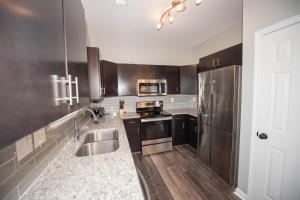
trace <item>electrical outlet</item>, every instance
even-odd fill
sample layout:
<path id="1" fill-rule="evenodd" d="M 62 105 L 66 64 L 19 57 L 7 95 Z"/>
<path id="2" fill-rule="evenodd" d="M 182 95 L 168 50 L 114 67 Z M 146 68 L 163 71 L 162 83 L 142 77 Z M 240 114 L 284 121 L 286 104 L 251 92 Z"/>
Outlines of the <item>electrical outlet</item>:
<path id="1" fill-rule="evenodd" d="M 23 159 L 25 157 L 34 150 L 33 149 L 32 135 L 30 135 L 32 134 L 28 135 L 21 139 L 16 142 L 17 159 L 19 161 Z"/>
<path id="2" fill-rule="evenodd" d="M 173 97 L 171 97 L 171 103 L 175 103 L 173 102 L 175 101 Z"/>
<path id="3" fill-rule="evenodd" d="M 43 129 L 40 129 L 33 133 L 34 143 L 34 148 L 36 148 L 40 146 L 45 142 L 46 142 L 45 128 L 41 128 Z"/>
<path id="4" fill-rule="evenodd" d="M 193 101 L 195 102 L 196 101 L 196 97 L 193 97 L 192 100 Z"/>

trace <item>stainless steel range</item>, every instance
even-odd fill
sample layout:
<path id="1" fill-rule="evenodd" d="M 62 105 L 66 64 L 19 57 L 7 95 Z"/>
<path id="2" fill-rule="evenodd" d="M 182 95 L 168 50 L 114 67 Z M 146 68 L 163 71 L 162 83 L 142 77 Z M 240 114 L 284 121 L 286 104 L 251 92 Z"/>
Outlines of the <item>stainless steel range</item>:
<path id="1" fill-rule="evenodd" d="M 140 114 L 141 118 L 141 137 L 142 151 L 142 155 L 146 155 L 163 152 L 172 150 L 172 115 L 163 110 L 163 101 L 142 101 L 136 103 L 136 112 Z"/>

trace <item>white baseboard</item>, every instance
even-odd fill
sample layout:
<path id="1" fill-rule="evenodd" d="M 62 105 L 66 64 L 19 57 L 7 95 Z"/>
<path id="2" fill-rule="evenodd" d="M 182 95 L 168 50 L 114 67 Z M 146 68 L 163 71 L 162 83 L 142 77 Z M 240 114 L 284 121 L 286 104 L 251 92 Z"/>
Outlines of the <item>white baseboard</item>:
<path id="1" fill-rule="evenodd" d="M 234 192 L 234 194 L 238 196 L 241 200 L 247 200 L 247 195 L 238 188 L 236 188 Z"/>

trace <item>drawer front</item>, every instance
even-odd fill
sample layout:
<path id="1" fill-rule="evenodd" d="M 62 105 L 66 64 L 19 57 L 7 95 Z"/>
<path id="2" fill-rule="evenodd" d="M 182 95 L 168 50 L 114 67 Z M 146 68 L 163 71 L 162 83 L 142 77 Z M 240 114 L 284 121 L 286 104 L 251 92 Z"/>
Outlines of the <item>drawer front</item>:
<path id="1" fill-rule="evenodd" d="M 140 126 L 140 119 L 126 119 L 124 120 L 124 124 L 127 128 L 127 126 Z"/>
<path id="2" fill-rule="evenodd" d="M 142 146 L 142 154 L 143 156 L 152 154 L 159 153 L 172 150 L 172 142 L 164 142 L 166 143 L 161 143 L 152 145 Z"/>

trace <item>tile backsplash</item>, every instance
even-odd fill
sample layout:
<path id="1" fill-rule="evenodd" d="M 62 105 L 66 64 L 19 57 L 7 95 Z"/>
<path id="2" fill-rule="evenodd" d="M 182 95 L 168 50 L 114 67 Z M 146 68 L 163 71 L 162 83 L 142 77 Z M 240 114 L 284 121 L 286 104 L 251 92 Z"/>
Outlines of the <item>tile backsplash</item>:
<path id="1" fill-rule="evenodd" d="M 18 199 L 30 186 L 34 181 L 43 172 L 56 156 L 65 146 L 69 142 L 73 136 L 73 119 L 71 118 L 62 123 L 58 123 L 59 125 L 51 126 L 47 126 L 35 132 L 24 137 L 12 144 L 0 150 L 0 200 L 11 200 Z M 88 115 L 82 115 L 78 120 L 78 126 L 81 127 L 89 120 Z"/>
<path id="2" fill-rule="evenodd" d="M 168 95 L 166 96 L 142 97 L 133 96 L 113 97 L 104 98 L 101 102 L 97 103 L 92 103 L 91 107 L 95 106 L 97 107 L 99 106 L 104 107 L 106 112 L 109 113 L 118 113 L 119 107 L 119 100 L 125 100 L 125 104 L 124 107 L 127 112 L 135 112 L 136 110 L 136 102 L 141 101 L 147 101 L 162 100 L 164 104 L 164 109 L 170 109 L 191 108 L 196 108 L 197 104 L 197 96 L 195 95 Z"/>

